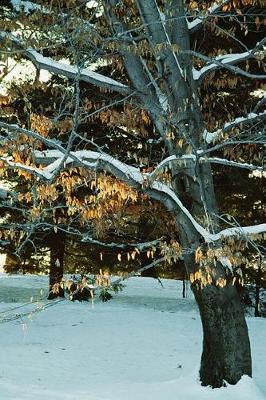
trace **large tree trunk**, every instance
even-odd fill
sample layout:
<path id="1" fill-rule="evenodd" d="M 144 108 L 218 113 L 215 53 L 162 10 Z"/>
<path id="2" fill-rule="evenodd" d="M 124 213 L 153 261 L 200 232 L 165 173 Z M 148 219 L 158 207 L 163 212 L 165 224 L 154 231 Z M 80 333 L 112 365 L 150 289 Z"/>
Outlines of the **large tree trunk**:
<path id="1" fill-rule="evenodd" d="M 203 385 L 215 388 L 223 386 L 227 382 L 230 384 L 236 384 L 240 379 L 244 375 L 252 376 L 252 371 L 251 352 L 248 331 L 244 313 L 244 309 L 236 288 L 232 283 L 232 276 L 230 271 L 223 265 L 219 262 L 212 266 L 214 282 L 202 287 L 199 281 L 192 284 L 192 289 L 199 308 L 203 329 L 203 348 L 200 369 L 200 379 Z M 181 235 L 181 240 L 183 247 L 195 248 L 201 246 L 200 239 L 193 235 L 193 228 L 184 224 Z M 185 264 L 188 275 L 195 272 L 199 269 L 199 265 L 195 263 L 194 254 L 185 257 Z M 215 203 L 215 198 L 210 199 L 211 189 L 209 192 L 205 191 L 208 206 Z M 221 287 L 217 284 L 218 278 L 222 278 L 226 280 L 226 286 Z M 200 202 L 197 198 L 197 210 L 200 210 Z M 208 180 L 209 187 L 212 183 L 210 174 Z M 204 212 L 204 208 L 202 204 L 202 216 Z M 216 226 L 213 220 L 212 226 Z M 208 211 L 213 210 L 210 207 Z M 209 243 L 209 247 L 213 246 Z"/>
<path id="2" fill-rule="evenodd" d="M 156 129 L 164 141 L 169 156 L 184 156 L 186 149 L 177 145 L 179 139 L 185 142 L 188 151 L 193 151 L 194 157 L 186 158 L 186 164 L 182 166 L 174 163 L 170 166 L 172 178 L 172 187 L 183 204 L 191 213 L 193 217 L 213 233 L 219 229 L 217 215 L 216 201 L 213 184 L 211 166 L 206 163 L 202 165 L 195 161 L 198 155 L 197 150 L 204 149 L 203 135 L 204 127 L 197 85 L 193 77 L 192 60 L 190 53 L 190 36 L 186 19 L 185 1 L 181 0 L 167 0 L 162 14 L 156 0 L 136 0 L 140 17 L 145 26 L 148 41 L 151 47 L 157 46 L 156 57 L 156 66 L 161 76 L 160 88 L 156 87 L 156 83 L 152 78 L 154 71 L 147 72 L 148 66 L 137 54 L 127 51 L 122 52 L 125 67 L 133 86 L 138 92 L 139 99 L 143 107 L 148 111 Z M 204 332 L 204 345 L 200 373 L 202 384 L 218 387 L 223 385 L 224 380 L 234 384 L 245 374 L 251 375 L 251 360 L 248 333 L 240 300 L 235 288 L 231 285 L 230 280 L 225 288 L 216 287 L 214 283 L 199 290 L 193 289 L 200 311 Z M 204 240 L 182 212 L 176 209 L 176 221 L 179 228 L 180 241 L 183 248 L 194 250 L 204 245 Z M 112 11 L 116 5 L 116 0 L 106 0 L 106 16 L 113 30 L 119 34 L 125 30 L 125 26 Z M 199 267 L 194 261 L 194 257 L 185 257 L 186 274 L 195 273 Z M 213 267 L 215 279 L 226 275 L 225 268 L 219 263 Z M 167 99 L 164 112 L 162 110 L 160 90 L 162 90 Z M 169 140 L 166 132 L 174 132 L 174 139 Z M 170 48 L 176 44 L 180 50 L 177 54 Z M 165 46 L 167 42 L 170 46 Z"/>
<path id="3" fill-rule="evenodd" d="M 204 386 L 210 385 L 214 388 L 223 386 L 227 382 L 230 384 L 236 384 L 244 374 L 252 376 L 250 346 L 247 327 L 242 306 L 236 288 L 230 284 L 222 288 L 211 285 L 198 289 L 194 284 L 192 288 L 199 307 L 203 329 L 203 350 L 201 359 L 200 374 L 200 380 Z"/>
<path id="4" fill-rule="evenodd" d="M 64 263 L 65 241 L 65 237 L 59 233 L 55 233 L 51 235 L 50 242 L 50 260 L 49 283 L 49 290 L 48 299 L 54 299 L 58 297 L 64 297 L 64 289 L 62 286 L 62 282 L 64 270 Z"/>

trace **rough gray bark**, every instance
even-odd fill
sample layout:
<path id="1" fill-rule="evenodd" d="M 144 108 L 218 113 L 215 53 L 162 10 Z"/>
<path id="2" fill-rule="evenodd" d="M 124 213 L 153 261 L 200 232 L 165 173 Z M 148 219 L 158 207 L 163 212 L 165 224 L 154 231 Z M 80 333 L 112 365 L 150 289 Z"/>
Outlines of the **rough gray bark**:
<path id="1" fill-rule="evenodd" d="M 196 285 L 191 285 L 198 304 L 202 322 L 203 330 L 203 350 L 201 359 L 200 378 L 203 386 L 211 385 L 213 388 L 222 386 L 227 382 L 230 384 L 236 384 L 243 375 L 252 375 L 250 345 L 248 337 L 248 331 L 242 306 L 236 289 L 233 285 L 228 285 L 223 288 L 219 288 L 209 285 L 201 289 L 197 289 Z"/>

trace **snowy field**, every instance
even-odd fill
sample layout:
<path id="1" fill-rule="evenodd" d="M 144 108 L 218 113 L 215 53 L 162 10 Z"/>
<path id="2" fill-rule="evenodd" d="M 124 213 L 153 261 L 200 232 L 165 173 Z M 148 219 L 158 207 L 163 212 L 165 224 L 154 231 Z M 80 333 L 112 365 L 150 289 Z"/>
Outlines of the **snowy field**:
<path id="1" fill-rule="evenodd" d="M 266 400 L 266 319 L 248 318 L 248 322 L 252 346 L 254 378 L 243 378 L 238 385 L 215 390 L 201 387 L 197 379 L 202 343 L 202 331 L 198 311 L 191 294 L 186 299 L 182 299 L 182 288 L 180 282 L 167 280 L 163 280 L 163 287 L 155 280 L 148 278 L 131 278 L 126 284 L 126 288 L 109 302 L 82 303 L 63 301 L 31 316 L 0 324 L 0 400 L 196 400 Z M 41 289 L 47 289 L 47 277 L 0 275 L 0 320 L 36 308 L 36 302 L 17 309 L 19 302 L 26 302 L 41 296 Z"/>

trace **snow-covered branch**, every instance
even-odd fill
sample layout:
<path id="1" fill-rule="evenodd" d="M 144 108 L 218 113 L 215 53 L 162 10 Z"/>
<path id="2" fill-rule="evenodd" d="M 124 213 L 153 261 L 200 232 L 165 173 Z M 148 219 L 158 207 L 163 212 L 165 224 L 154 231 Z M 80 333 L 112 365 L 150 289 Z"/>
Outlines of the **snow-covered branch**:
<path id="1" fill-rule="evenodd" d="M 87 68 L 83 69 L 79 69 L 78 67 L 66 64 L 62 62 L 56 61 L 48 57 L 45 57 L 40 53 L 34 49 L 30 48 L 24 49 L 23 43 L 15 36 L 11 34 L 7 34 L 6 32 L 0 32 L 0 38 L 9 40 L 23 52 L 27 58 L 31 60 L 37 69 L 42 69 L 55 74 L 64 76 L 71 79 L 76 79 L 77 77 L 81 81 L 87 82 L 97 86 L 103 88 L 123 94 L 127 95 L 131 93 L 131 89 L 127 86 L 113 79 L 93 71 Z"/>
<path id="2" fill-rule="evenodd" d="M 223 230 L 216 234 L 211 234 L 210 237 L 210 241 L 216 241 L 221 240 L 221 239 L 235 236 L 238 237 L 244 237 L 250 235 L 256 235 L 261 234 L 266 232 L 266 224 L 264 223 L 265 224 L 260 224 L 256 225 L 243 227 L 241 226 L 229 228 Z"/>
<path id="3" fill-rule="evenodd" d="M 40 53 L 32 49 L 26 49 L 25 53 L 38 69 L 43 69 L 52 73 L 65 76 L 69 78 L 75 79 L 78 75 L 80 80 L 86 82 L 91 83 L 99 87 L 101 87 L 125 94 L 129 94 L 130 90 L 127 86 L 115 80 L 90 70 L 87 68 L 79 71 L 78 68 L 61 62 L 52 60 L 52 59 L 47 57 L 43 57 Z"/>
<path id="4" fill-rule="evenodd" d="M 47 147 L 56 149 L 62 154 L 66 155 L 66 150 L 61 145 L 58 141 L 44 137 L 37 132 L 23 128 L 15 124 L 10 124 L 0 121 L 0 128 L 2 128 L 17 135 L 22 134 L 44 143 Z M 16 164 L 20 169 L 30 173 L 35 173 L 39 178 L 47 180 L 53 180 L 57 173 L 60 166 L 60 159 L 51 160 L 51 163 L 46 169 L 40 170 L 37 168 L 31 167 L 31 172 L 26 165 L 21 165 L 20 167 Z M 15 166 L 11 159 L 8 157 L 0 159 L 10 166 L 14 168 Z M 74 155 L 69 156 L 79 165 L 79 159 Z M 2 139 L 6 141 L 6 138 Z M 47 160 L 49 164 L 50 160 Z M 1 139 L 0 142 L 1 145 Z"/>
<path id="5" fill-rule="evenodd" d="M 124 94 L 129 94 L 130 92 L 129 87 L 113 79 L 100 74 L 88 69 L 83 69 L 79 70 L 78 68 L 61 62 L 55 61 L 48 57 L 44 57 L 39 53 L 32 49 L 26 49 L 25 53 L 29 59 L 33 62 L 38 69 L 43 69 L 55 74 L 62 75 L 73 79 L 78 76 L 79 80 L 93 84 L 99 87 L 105 88 L 111 90 Z"/>
<path id="6" fill-rule="evenodd" d="M 13 162 L 11 158 L 0 157 L 2 161 L 6 162 L 9 167 L 22 170 L 36 175 L 42 179 L 48 181 L 52 179 L 63 158 L 65 158 L 64 166 L 62 167 L 67 168 L 74 165 L 82 166 L 91 169 L 108 172 L 124 182 L 140 191 L 147 193 L 150 197 L 163 203 L 168 209 L 176 214 L 178 219 L 179 212 L 182 214 L 182 218 L 188 226 L 192 226 L 195 231 L 207 242 L 217 241 L 223 236 L 229 235 L 230 236 L 238 235 L 242 232 L 249 233 L 248 228 L 242 228 L 231 228 L 216 234 L 212 234 L 199 224 L 170 187 L 163 183 L 149 178 L 149 174 L 144 174 L 137 168 L 126 164 L 108 154 L 88 150 L 72 151 L 65 157 L 66 150 L 62 146 L 50 139 L 44 138 L 37 133 L 20 128 L 26 135 L 29 131 L 31 136 L 42 141 L 51 147 L 56 147 L 56 150 L 35 151 L 35 163 L 42 165 L 39 167 L 31 166 Z M 164 161 L 164 165 L 168 162 L 173 162 L 175 158 L 171 157 Z M 18 127 L 12 126 L 11 130 L 15 131 Z M 205 160 L 203 157 L 203 161 L 211 162 L 211 160 Z M 255 233 L 253 227 L 250 232 Z M 264 228 L 266 228 L 266 224 L 263 224 Z"/>
<path id="7" fill-rule="evenodd" d="M 262 166 L 246 163 L 237 162 L 221 158 L 215 157 L 200 157 L 198 161 L 202 163 L 207 162 L 217 164 L 225 165 L 227 166 L 234 167 L 251 170 L 262 171 L 264 170 Z"/>
<path id="8" fill-rule="evenodd" d="M 224 6 L 230 2 L 230 0 L 221 0 L 223 1 L 219 1 L 215 2 L 211 7 L 210 6 L 204 14 L 199 16 L 192 21 L 188 21 L 187 24 L 188 24 L 188 28 L 191 32 L 195 32 L 196 30 L 200 29 L 203 23 L 209 18 L 217 14 L 222 8 Z"/>
<path id="9" fill-rule="evenodd" d="M 163 237 L 162 237 L 158 239 L 140 243 L 127 243 L 107 242 L 103 242 L 93 238 L 90 236 L 83 236 L 81 241 L 85 243 L 88 243 L 96 245 L 101 247 L 117 249 L 126 250 L 130 248 L 137 249 L 141 252 L 151 248 L 159 245 L 163 239 Z"/>
<path id="10" fill-rule="evenodd" d="M 156 179 L 156 178 L 161 171 L 165 168 L 169 166 L 172 162 L 176 164 L 179 162 L 181 163 L 183 169 L 187 162 L 192 161 L 196 162 L 196 156 L 193 154 L 186 154 L 179 157 L 174 155 L 168 157 L 161 161 L 151 173 L 147 174 L 146 175 L 149 180 Z"/>
<path id="11" fill-rule="evenodd" d="M 206 129 L 203 133 L 203 136 L 204 142 L 208 144 L 213 143 L 217 141 L 224 136 L 223 135 L 223 134 L 228 132 L 237 126 L 241 125 L 242 124 L 244 125 L 251 124 L 256 121 L 262 119 L 266 119 L 266 111 L 265 111 L 261 113 L 251 113 L 249 114 L 245 117 L 239 117 L 227 123 L 223 126 L 224 127 L 213 132 L 208 132 Z"/>
<path id="12" fill-rule="evenodd" d="M 209 57 L 197 52 L 193 51 L 187 51 L 192 55 L 205 61 L 206 61 L 206 65 L 199 70 L 193 68 L 193 76 L 196 81 L 200 81 L 209 73 L 218 69 L 224 68 L 236 74 L 240 74 L 249 78 L 266 79 L 266 74 L 259 74 L 251 73 L 240 68 L 235 65 L 252 58 L 256 58 L 256 54 L 262 46 L 266 43 L 266 38 L 257 43 L 255 47 L 248 51 L 241 53 L 237 53 L 221 55 L 211 59 Z"/>
<path id="13" fill-rule="evenodd" d="M 110 173 L 119 179 L 125 182 L 129 185 L 148 194 L 151 198 L 161 201 L 170 210 L 176 212 L 182 212 L 188 221 L 201 236 L 207 238 L 208 232 L 198 223 L 169 186 L 155 180 L 150 186 L 146 174 L 142 174 L 139 169 L 128 165 L 105 153 L 101 153 L 87 150 L 71 151 L 66 159 L 64 163 L 64 169 L 74 164 L 92 169 L 105 171 Z M 8 166 L 15 169 L 19 169 L 34 174 L 43 180 L 49 181 L 53 179 L 54 173 L 60 164 L 62 159 L 65 155 L 65 149 L 50 139 L 49 144 L 52 147 L 57 147 L 57 150 L 35 151 L 36 164 L 47 164 L 47 167 L 33 167 L 14 162 L 9 158 L 1 158 Z M 47 140 L 37 133 L 29 131 L 31 136 L 41 140 L 45 143 Z M 13 131 L 18 127 L 12 126 Z M 27 135 L 27 130 L 22 129 Z"/>
<path id="14" fill-rule="evenodd" d="M 263 167 L 261 166 L 247 163 L 237 162 L 229 160 L 223 158 L 213 157 L 206 157 L 200 156 L 201 152 L 200 150 L 197 157 L 192 154 L 179 157 L 173 155 L 168 157 L 158 164 L 156 168 L 150 173 L 145 175 L 147 179 L 151 180 L 156 178 L 161 171 L 172 163 L 183 163 L 182 169 L 184 170 L 184 167 L 187 162 L 191 161 L 195 163 L 196 161 L 200 163 L 211 163 L 224 165 L 246 169 L 250 170 L 263 171 Z"/>
<path id="15" fill-rule="evenodd" d="M 146 187 L 143 175 L 137 168 L 130 166 L 108 155 L 90 151 L 75 151 L 75 158 L 79 158 L 80 162 L 86 167 L 107 171 L 128 184 L 150 195 L 151 197 L 164 203 L 169 210 L 175 212 L 181 212 L 192 225 L 194 228 L 207 243 L 214 242 L 230 236 L 245 236 L 251 234 L 257 234 L 266 232 L 266 224 L 262 224 L 249 227 L 236 227 L 223 230 L 216 234 L 212 234 L 198 223 L 169 186 L 163 183 L 156 181 L 152 182 L 151 187 Z M 43 178 L 49 179 L 48 168 L 51 170 L 51 163 L 45 170 L 33 168 L 16 163 L 12 163 L 13 168 L 21 168 L 31 173 L 34 173 Z M 36 152 L 37 159 L 43 158 L 43 162 L 48 159 L 60 157 L 59 161 L 64 155 L 56 150 L 50 150 L 42 152 Z M 66 161 L 66 165 L 74 163 L 71 155 Z"/>
<path id="16" fill-rule="evenodd" d="M 36 167 L 29 166 L 21 163 L 15 162 L 13 162 L 10 158 L 6 157 L 0 157 L 0 161 L 4 162 L 7 166 L 13 169 L 16 169 L 27 172 L 31 174 L 33 174 L 42 179 L 48 179 L 48 175 L 45 170 L 42 170 Z"/>
<path id="17" fill-rule="evenodd" d="M 64 162 L 64 169 L 73 164 L 91 169 L 100 170 L 108 172 L 129 185 L 148 194 L 153 198 L 165 204 L 168 209 L 175 212 L 178 210 L 184 214 L 189 222 L 201 236 L 205 236 L 209 233 L 198 223 L 169 186 L 158 181 L 149 182 L 147 174 L 142 174 L 139 169 L 128 165 L 105 153 L 101 153 L 87 150 L 69 152 Z M 54 179 L 55 173 L 66 154 L 66 150 L 61 145 L 54 141 L 43 137 L 36 132 L 27 130 L 16 125 L 10 125 L 0 121 L 0 126 L 15 133 L 22 133 L 41 141 L 49 147 L 55 148 L 57 150 L 35 151 L 34 155 L 36 164 L 42 164 L 41 168 L 29 166 L 14 162 L 9 158 L 2 157 L 1 160 L 5 162 L 10 167 L 28 172 L 34 174 L 43 180 L 50 181 Z M 47 165 L 44 169 L 42 165 Z"/>

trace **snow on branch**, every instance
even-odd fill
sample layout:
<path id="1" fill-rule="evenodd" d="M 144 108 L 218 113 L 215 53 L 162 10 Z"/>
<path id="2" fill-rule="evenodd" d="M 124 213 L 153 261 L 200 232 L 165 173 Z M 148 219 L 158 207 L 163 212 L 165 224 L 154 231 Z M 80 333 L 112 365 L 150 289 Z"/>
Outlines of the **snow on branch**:
<path id="1" fill-rule="evenodd" d="M 34 131 L 25 129 L 15 124 L 10 124 L 0 121 L 0 127 L 6 130 L 15 134 L 23 134 L 27 136 L 40 141 L 48 147 L 57 149 L 61 154 L 65 154 L 66 150 L 55 140 L 49 139 L 42 136 L 38 133 Z M 37 169 L 31 171 L 27 169 L 25 165 L 21 165 L 19 168 L 27 172 L 31 173 L 35 173 L 39 178 L 52 181 L 55 177 L 57 173 L 60 166 L 61 159 L 55 161 L 45 169 L 41 170 Z M 0 160 L 6 162 L 11 168 L 14 167 L 14 164 L 10 158 L 5 158 L 1 157 Z M 79 159 L 78 160 L 73 154 L 71 158 L 79 164 Z"/>
<path id="2" fill-rule="evenodd" d="M 219 240 L 225 236 L 237 236 L 244 232 L 245 235 L 249 234 L 260 233 L 266 230 L 266 224 L 259 225 L 258 228 L 254 227 L 247 227 L 243 228 L 239 227 L 227 229 L 216 234 L 212 234 L 196 221 L 190 212 L 183 204 L 174 191 L 167 184 L 154 180 L 149 180 L 149 174 L 143 174 L 138 168 L 126 164 L 108 154 L 88 150 L 74 151 L 67 153 L 65 149 L 52 140 L 44 138 L 36 132 L 28 131 L 22 128 L 25 133 L 32 137 L 38 138 L 51 147 L 57 148 L 53 150 L 37 151 L 34 152 L 36 163 L 42 165 L 39 167 L 26 165 L 19 163 L 13 162 L 11 158 L 0 157 L 0 160 L 5 162 L 8 166 L 15 169 L 19 169 L 34 174 L 44 180 L 48 181 L 53 178 L 55 172 L 63 159 L 65 159 L 63 169 L 76 165 L 100 171 L 106 171 L 130 186 L 135 188 L 139 191 L 146 193 L 152 198 L 164 204 L 168 210 L 174 213 L 177 217 L 181 213 L 187 224 L 195 230 L 203 239 L 206 243 Z M 12 126 L 11 130 L 15 130 L 14 126 Z M 172 157 L 169 162 L 174 161 Z M 43 165 L 47 165 L 44 169 Z"/>
<path id="3" fill-rule="evenodd" d="M 137 168 L 128 165 L 104 153 L 99 153 L 87 150 L 72 152 L 75 153 L 75 158 L 78 158 L 83 166 L 100 170 L 107 171 L 131 186 L 143 191 L 148 194 L 152 198 L 161 202 L 171 211 L 178 212 L 182 212 L 195 229 L 203 238 L 206 243 L 214 242 L 230 236 L 244 236 L 257 234 L 266 232 L 266 224 L 264 224 L 248 227 L 236 227 L 223 230 L 216 234 L 212 234 L 199 224 L 183 204 L 172 189 L 167 185 L 159 181 L 155 181 L 148 187 L 145 186 L 145 181 L 142 173 Z M 17 163 L 11 163 L 9 160 L 8 164 L 16 168 L 22 169 L 29 172 L 46 179 L 50 178 L 48 170 L 51 166 L 55 161 L 45 169 L 39 169 Z M 42 157 L 44 163 L 47 159 L 58 158 L 57 161 L 63 158 L 63 154 L 57 150 L 49 150 L 41 152 L 36 150 L 36 157 L 40 162 Z M 73 158 L 70 157 L 66 160 L 66 164 L 73 164 Z"/>
<path id="4" fill-rule="evenodd" d="M 200 157 L 199 160 L 202 163 L 206 162 L 225 165 L 232 167 L 236 167 L 240 168 L 245 169 L 256 171 L 262 171 L 264 170 L 262 166 L 260 166 L 252 164 L 237 162 L 221 158 L 215 157 Z"/>
<path id="5" fill-rule="evenodd" d="M 260 224 L 256 225 L 243 227 L 241 226 L 229 228 L 223 230 L 216 234 L 211 234 L 210 237 L 210 241 L 216 241 L 221 240 L 221 239 L 235 236 L 238 237 L 244 237 L 250 235 L 256 235 L 261 234 L 266 232 L 266 223 L 262 224 Z"/>
<path id="6" fill-rule="evenodd" d="M 218 69 L 224 68 L 236 74 L 240 74 L 249 78 L 266 79 L 266 74 L 254 74 L 244 70 L 234 65 L 252 58 L 256 58 L 257 53 L 262 46 L 266 44 L 266 38 L 265 38 L 258 42 L 254 48 L 248 51 L 241 53 L 236 53 L 230 54 L 220 55 L 212 59 L 209 57 L 197 52 L 190 50 L 186 52 L 207 62 L 205 66 L 199 70 L 193 68 L 193 76 L 196 81 L 200 81 L 209 73 Z"/>
<path id="7" fill-rule="evenodd" d="M 11 34 L 4 32 L 0 32 L 0 38 L 9 40 L 15 45 L 19 48 L 22 49 L 26 57 L 32 61 L 36 68 L 45 70 L 55 74 L 64 76 L 71 79 L 77 79 L 77 78 L 81 81 L 87 82 L 100 87 L 127 95 L 131 93 L 131 89 L 127 86 L 113 79 L 93 71 L 87 68 L 79 69 L 78 67 L 69 65 L 62 62 L 56 61 L 48 57 L 45 57 L 37 51 L 31 48 L 24 49 L 23 43 L 15 36 Z"/>
<path id="8" fill-rule="evenodd" d="M 206 129 L 203 133 L 203 137 L 204 141 L 208 144 L 216 142 L 220 138 L 222 138 L 223 134 L 228 132 L 237 126 L 244 124 L 242 125 L 250 124 L 258 120 L 262 119 L 266 119 L 266 111 L 265 111 L 261 113 L 251 113 L 249 114 L 245 117 L 239 117 L 225 124 L 224 127 L 213 132 L 208 132 Z"/>
<path id="9" fill-rule="evenodd" d="M 220 11 L 222 7 L 229 3 L 232 0 L 224 0 L 216 2 L 206 10 L 208 11 L 204 13 L 204 15 L 199 16 L 192 21 L 191 22 L 189 21 L 187 22 L 188 26 L 188 29 L 192 32 L 193 32 L 201 28 L 202 25 L 206 19 L 215 15 Z"/>
<path id="10" fill-rule="evenodd" d="M 178 162 L 183 163 L 183 168 L 186 162 L 187 161 L 191 161 L 191 160 L 195 162 L 196 160 L 196 156 L 192 154 L 186 154 L 179 157 L 178 157 L 174 155 L 168 157 L 161 161 L 151 173 L 147 174 L 148 179 L 156 179 L 156 177 L 163 169 L 167 167 L 173 162 L 177 163 Z"/>
<path id="11" fill-rule="evenodd" d="M 168 157 L 158 164 L 156 168 L 149 174 L 145 174 L 149 180 L 155 179 L 160 171 L 164 168 L 168 166 L 172 163 L 176 163 L 178 166 L 178 163 L 182 163 L 182 169 L 184 169 L 186 163 L 191 161 L 195 163 L 196 161 L 200 163 L 211 163 L 224 165 L 246 169 L 251 170 L 262 171 L 264 170 L 262 166 L 246 163 L 231 161 L 226 159 L 215 157 L 205 157 L 201 156 L 201 150 L 199 150 L 197 157 L 192 154 L 179 157 L 173 155 Z"/>
<path id="12" fill-rule="evenodd" d="M 25 50 L 25 53 L 29 59 L 33 62 L 38 69 L 43 69 L 48 71 L 52 73 L 62 75 L 74 79 L 78 77 L 79 80 L 93 84 L 99 87 L 101 87 L 125 94 L 129 94 L 130 90 L 129 87 L 113 79 L 100 74 L 86 68 L 80 70 L 76 67 L 56 61 L 52 60 L 51 58 L 45 57 L 33 49 L 29 49 Z"/>
<path id="13" fill-rule="evenodd" d="M 116 177 L 131 186 L 146 193 L 152 198 L 161 202 L 171 211 L 177 212 L 177 209 L 185 215 L 189 222 L 193 225 L 195 230 L 202 236 L 206 238 L 209 234 L 194 218 L 171 188 L 167 185 L 161 182 L 148 178 L 150 178 L 149 174 L 143 174 L 138 168 L 128 165 L 105 153 L 101 153 L 87 150 L 69 152 L 69 156 L 65 161 L 65 166 L 73 163 L 73 159 L 78 160 L 80 165 L 90 168 L 109 172 Z M 44 151 L 35 151 L 35 155 L 37 163 L 45 163 L 49 160 L 54 160 L 50 165 L 41 171 L 45 179 L 50 179 L 57 165 L 65 154 L 57 150 L 48 150 Z"/>
<path id="14" fill-rule="evenodd" d="M 100 247 L 113 248 L 125 250 L 129 248 L 137 249 L 141 252 L 146 250 L 147 249 L 158 246 L 158 244 L 160 244 L 163 239 L 163 237 L 162 237 L 158 239 L 146 242 L 138 243 L 129 243 L 103 242 L 95 239 L 89 236 L 83 236 L 81 241 L 83 242 L 92 244 L 100 246 Z"/>
<path id="15" fill-rule="evenodd" d="M 13 169 L 16 169 L 24 171 L 35 175 L 40 178 L 45 179 L 49 179 L 49 175 L 47 174 L 45 170 L 42 170 L 36 167 L 29 166 L 21 163 L 15 162 L 13 162 L 10 158 L 4 157 L 0 157 L 0 161 L 4 162 L 7 166 Z"/>

